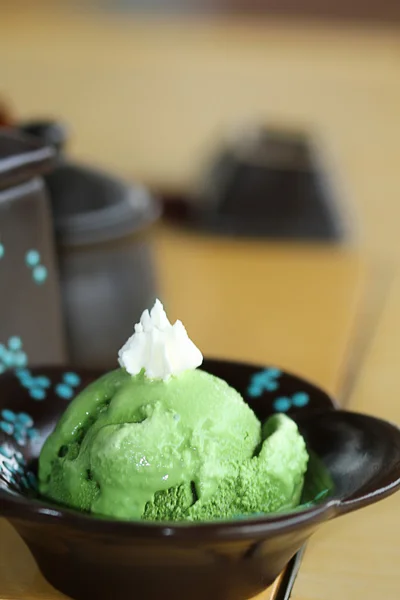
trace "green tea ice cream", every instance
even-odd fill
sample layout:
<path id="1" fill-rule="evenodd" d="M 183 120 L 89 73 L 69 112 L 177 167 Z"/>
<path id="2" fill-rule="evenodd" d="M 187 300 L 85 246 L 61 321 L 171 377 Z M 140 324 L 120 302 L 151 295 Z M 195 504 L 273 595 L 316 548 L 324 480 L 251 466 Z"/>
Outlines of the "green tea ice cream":
<path id="1" fill-rule="evenodd" d="M 304 441 L 290 417 L 280 414 L 273 415 L 263 427 L 239 393 L 222 380 L 199 369 L 202 359 L 201 353 L 189 338 L 181 322 L 170 325 L 161 303 L 157 302 L 151 312 L 145 311 L 133 335 L 119 353 L 120 368 L 104 376 L 89 386 L 72 401 L 42 449 L 39 464 L 39 485 L 41 494 L 58 503 L 95 514 L 126 519 L 140 519 L 161 521 L 203 521 L 290 509 L 299 503 L 308 457 Z"/>

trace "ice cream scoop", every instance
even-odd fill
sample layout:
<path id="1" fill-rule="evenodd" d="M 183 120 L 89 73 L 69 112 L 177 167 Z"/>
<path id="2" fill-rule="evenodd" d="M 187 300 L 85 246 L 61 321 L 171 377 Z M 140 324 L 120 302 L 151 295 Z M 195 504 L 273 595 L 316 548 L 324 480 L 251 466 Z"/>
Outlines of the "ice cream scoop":
<path id="1" fill-rule="evenodd" d="M 299 504 L 308 458 L 305 443 L 293 421 L 282 413 L 272 416 L 263 427 L 239 393 L 221 379 L 197 368 L 201 354 L 188 337 L 182 325 L 170 325 L 160 303 L 142 316 L 140 327 L 136 326 L 134 335 L 119 353 L 122 368 L 105 375 L 90 385 L 72 401 L 42 449 L 39 464 L 39 482 L 41 494 L 59 503 L 96 514 L 121 518 L 172 521 L 204 521 L 288 509 Z"/>

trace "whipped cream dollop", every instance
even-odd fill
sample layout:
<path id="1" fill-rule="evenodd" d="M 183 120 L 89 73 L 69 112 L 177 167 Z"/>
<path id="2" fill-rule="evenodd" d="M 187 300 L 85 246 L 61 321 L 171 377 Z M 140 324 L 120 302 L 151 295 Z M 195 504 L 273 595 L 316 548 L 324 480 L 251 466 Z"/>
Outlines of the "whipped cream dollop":
<path id="1" fill-rule="evenodd" d="M 196 368 L 202 364 L 203 357 L 200 351 L 190 339 L 182 322 L 178 320 L 172 325 L 168 319 L 162 304 L 157 299 L 151 311 L 145 310 L 140 318 L 140 322 L 135 325 L 133 334 L 119 351 L 118 356 L 120 366 L 132 375 L 136 375 L 143 370 L 148 378 L 165 380 L 186 370 Z"/>

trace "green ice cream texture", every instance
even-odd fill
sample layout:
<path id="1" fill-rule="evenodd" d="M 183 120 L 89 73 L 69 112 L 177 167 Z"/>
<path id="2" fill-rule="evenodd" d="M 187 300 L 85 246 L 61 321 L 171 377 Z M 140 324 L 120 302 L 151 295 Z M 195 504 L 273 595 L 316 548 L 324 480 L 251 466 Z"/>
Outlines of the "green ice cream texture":
<path id="1" fill-rule="evenodd" d="M 274 414 L 262 425 L 238 392 L 222 380 L 198 368 L 202 359 L 201 354 L 189 339 L 181 322 L 170 324 L 159 302 L 151 312 L 145 311 L 133 335 L 120 352 L 120 368 L 106 374 L 83 390 L 69 405 L 43 446 L 39 461 L 39 490 L 41 495 L 59 504 L 103 516 L 131 520 L 201 522 L 288 510 L 299 505 L 308 459 L 306 445 L 294 421 L 284 414 Z"/>

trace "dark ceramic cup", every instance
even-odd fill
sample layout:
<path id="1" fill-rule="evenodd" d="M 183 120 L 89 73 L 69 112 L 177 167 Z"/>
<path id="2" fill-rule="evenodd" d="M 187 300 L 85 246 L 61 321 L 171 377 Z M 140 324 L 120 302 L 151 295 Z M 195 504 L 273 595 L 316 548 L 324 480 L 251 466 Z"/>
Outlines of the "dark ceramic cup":
<path id="1" fill-rule="evenodd" d="M 224 379 L 239 391 L 262 422 L 276 411 L 288 412 L 298 423 L 311 453 L 319 457 L 335 485 L 329 496 L 304 505 L 289 513 L 199 524 L 189 524 L 128 522 L 95 517 L 53 505 L 35 495 L 35 475 L 38 455 L 44 440 L 52 429 L 71 398 L 85 386 L 100 375 L 100 371 L 50 368 L 10 372 L 0 377 L 0 514 L 8 519 L 29 547 L 43 574 L 56 588 L 78 600 L 91 598 L 124 600 L 129 597 L 145 600 L 167 599 L 180 600 L 245 600 L 260 592 L 272 582 L 321 523 L 379 500 L 400 487 L 400 432 L 394 425 L 368 416 L 337 410 L 335 404 L 323 391 L 303 380 L 280 370 L 206 359 L 202 368 Z M 304 490 L 318 490 L 319 473 L 309 466 Z"/>
<path id="2" fill-rule="evenodd" d="M 46 184 L 50 195 L 62 294 L 62 303 L 69 360 L 84 367 L 109 368 L 114 362 L 114 349 L 123 345 L 127 331 L 131 330 L 145 308 L 153 304 L 157 294 L 157 284 L 152 244 L 152 227 L 160 216 L 160 206 L 157 200 L 144 188 L 136 184 L 129 184 L 105 172 L 80 164 L 69 162 L 60 162 L 57 168 L 46 176 Z"/>
<path id="3" fill-rule="evenodd" d="M 144 187 L 136 183 L 128 182 L 104 170 L 69 160 L 64 150 L 67 140 L 67 129 L 62 123 L 47 121 L 35 121 L 20 124 L 20 131 L 43 141 L 57 153 L 57 160 L 53 170 L 44 176 L 51 206 L 61 289 L 62 306 L 69 363 L 91 368 L 110 368 L 114 361 L 114 348 L 120 347 L 126 339 L 126 332 L 131 330 L 145 308 L 152 305 L 158 294 L 158 288 L 152 244 L 152 227 L 158 220 L 161 214 L 161 206 L 158 200 Z"/>

